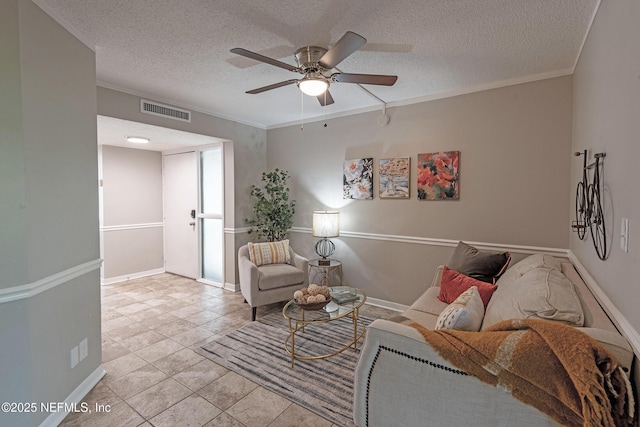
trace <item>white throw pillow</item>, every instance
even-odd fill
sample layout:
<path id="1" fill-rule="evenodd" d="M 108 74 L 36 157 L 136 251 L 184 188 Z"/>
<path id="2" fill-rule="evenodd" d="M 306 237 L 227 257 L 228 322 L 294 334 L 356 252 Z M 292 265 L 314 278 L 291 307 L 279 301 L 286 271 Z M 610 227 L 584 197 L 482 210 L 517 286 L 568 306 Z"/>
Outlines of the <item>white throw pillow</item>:
<path id="1" fill-rule="evenodd" d="M 435 329 L 452 329 L 466 331 L 478 331 L 482 323 L 484 315 L 484 305 L 476 286 L 473 286 L 465 291 L 439 315 Z"/>

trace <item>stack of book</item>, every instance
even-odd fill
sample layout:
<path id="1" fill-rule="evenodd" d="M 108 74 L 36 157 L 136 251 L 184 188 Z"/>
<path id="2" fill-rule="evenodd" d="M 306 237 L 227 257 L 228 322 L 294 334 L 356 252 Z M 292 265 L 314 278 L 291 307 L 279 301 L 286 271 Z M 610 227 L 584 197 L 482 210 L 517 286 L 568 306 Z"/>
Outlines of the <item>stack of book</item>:
<path id="1" fill-rule="evenodd" d="M 355 292 L 350 289 L 340 290 L 332 291 L 331 294 L 332 300 L 338 304 L 342 304 L 353 301 L 357 300 L 359 297 Z"/>

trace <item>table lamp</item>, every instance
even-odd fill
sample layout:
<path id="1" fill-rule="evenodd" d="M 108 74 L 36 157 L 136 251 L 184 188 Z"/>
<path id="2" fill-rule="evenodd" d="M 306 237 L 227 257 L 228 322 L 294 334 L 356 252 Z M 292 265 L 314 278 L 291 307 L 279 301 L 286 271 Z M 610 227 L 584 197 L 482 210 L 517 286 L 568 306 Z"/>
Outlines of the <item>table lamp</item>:
<path id="1" fill-rule="evenodd" d="M 315 251 L 321 258 L 318 262 L 319 265 L 330 265 L 330 260 L 328 259 L 333 253 L 335 249 L 335 245 L 328 238 L 339 236 L 339 212 L 335 211 L 313 211 L 312 230 L 313 237 L 323 237 L 315 244 Z"/>

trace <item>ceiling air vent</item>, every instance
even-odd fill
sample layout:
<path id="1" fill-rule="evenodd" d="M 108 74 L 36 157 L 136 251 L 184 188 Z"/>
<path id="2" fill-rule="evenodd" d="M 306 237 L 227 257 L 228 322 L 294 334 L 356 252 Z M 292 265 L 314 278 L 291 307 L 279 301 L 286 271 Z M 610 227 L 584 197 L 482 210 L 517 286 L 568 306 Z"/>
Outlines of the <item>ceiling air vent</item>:
<path id="1" fill-rule="evenodd" d="M 191 113 L 190 111 L 159 103 L 152 101 L 141 99 L 140 104 L 141 112 L 144 113 L 186 122 L 191 122 Z"/>

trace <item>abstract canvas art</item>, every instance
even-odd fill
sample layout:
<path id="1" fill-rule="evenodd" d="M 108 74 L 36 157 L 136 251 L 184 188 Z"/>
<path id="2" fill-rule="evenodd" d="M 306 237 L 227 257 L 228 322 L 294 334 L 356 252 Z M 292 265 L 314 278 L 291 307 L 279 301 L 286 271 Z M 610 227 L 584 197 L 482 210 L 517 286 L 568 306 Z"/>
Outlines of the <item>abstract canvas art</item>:
<path id="1" fill-rule="evenodd" d="M 379 197 L 382 198 L 408 199 L 410 196 L 409 189 L 410 157 L 400 157 L 398 158 L 381 159 L 379 162 Z"/>
<path id="2" fill-rule="evenodd" d="M 362 159 L 347 160 L 344 162 L 343 183 L 343 199 L 373 199 L 373 158 L 364 158 Z"/>
<path id="3" fill-rule="evenodd" d="M 459 200 L 459 167 L 460 151 L 449 151 L 447 152 L 442 152 L 418 154 L 417 175 L 418 200 Z"/>

